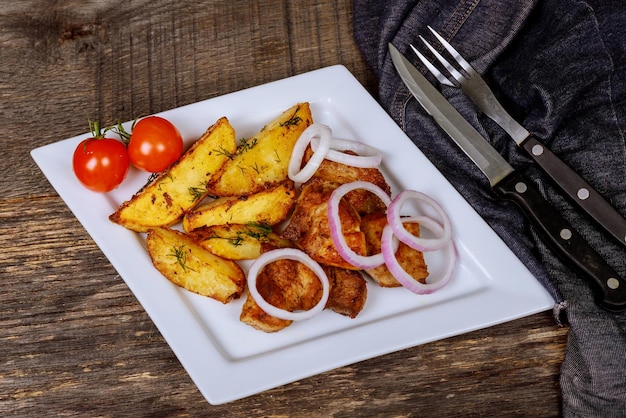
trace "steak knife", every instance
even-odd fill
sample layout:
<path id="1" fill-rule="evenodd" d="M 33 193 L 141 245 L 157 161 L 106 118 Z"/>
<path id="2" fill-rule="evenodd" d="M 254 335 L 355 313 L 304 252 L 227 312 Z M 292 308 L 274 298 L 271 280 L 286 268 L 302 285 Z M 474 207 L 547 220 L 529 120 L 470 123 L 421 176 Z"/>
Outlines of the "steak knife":
<path id="1" fill-rule="evenodd" d="M 619 312 L 626 310 L 626 283 L 591 246 L 541 195 L 531 182 L 515 170 L 447 100 L 393 45 L 389 43 L 389 51 L 395 67 L 406 86 L 424 109 L 478 167 L 489 180 L 492 189 L 500 198 L 515 202 L 525 215 L 535 226 L 545 241 L 561 258 L 575 266 L 587 279 L 594 293 L 597 304 L 608 311 Z"/>

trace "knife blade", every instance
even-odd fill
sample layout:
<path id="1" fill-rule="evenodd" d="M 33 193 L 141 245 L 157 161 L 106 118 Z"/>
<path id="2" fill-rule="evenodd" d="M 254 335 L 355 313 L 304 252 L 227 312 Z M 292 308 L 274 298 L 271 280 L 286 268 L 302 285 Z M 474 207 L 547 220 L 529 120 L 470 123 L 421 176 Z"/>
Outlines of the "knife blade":
<path id="1" fill-rule="evenodd" d="M 488 179 L 492 189 L 500 198 L 516 203 L 528 219 L 537 229 L 545 241 L 561 258 L 577 268 L 587 279 L 594 293 L 597 304 L 608 311 L 619 312 L 626 310 L 626 282 L 541 195 L 531 182 L 515 170 L 418 70 L 402 53 L 390 43 L 388 47 L 394 66 L 406 86 L 424 109 L 478 167 Z"/>

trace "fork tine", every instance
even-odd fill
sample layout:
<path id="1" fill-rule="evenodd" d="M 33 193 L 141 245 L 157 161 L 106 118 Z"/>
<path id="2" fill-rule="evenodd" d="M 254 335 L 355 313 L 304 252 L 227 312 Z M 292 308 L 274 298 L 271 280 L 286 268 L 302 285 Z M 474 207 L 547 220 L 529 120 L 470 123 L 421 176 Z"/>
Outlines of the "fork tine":
<path id="1" fill-rule="evenodd" d="M 421 36 L 419 37 L 422 41 L 428 48 L 442 65 L 446 68 L 451 75 L 457 82 L 461 83 L 465 77 L 458 71 L 433 47 Z"/>
<path id="2" fill-rule="evenodd" d="M 473 71 L 473 67 L 462 57 L 460 53 L 439 34 L 430 26 L 427 26 L 428 28 L 434 35 L 437 39 L 451 55 L 461 66 L 465 71 L 469 72 Z"/>
<path id="3" fill-rule="evenodd" d="M 447 85 L 452 87 L 456 86 L 452 82 L 447 79 L 433 64 L 422 54 L 419 51 L 416 47 L 410 44 L 410 46 L 415 54 L 416 54 L 421 61 L 427 68 L 437 79 L 441 84 Z"/>

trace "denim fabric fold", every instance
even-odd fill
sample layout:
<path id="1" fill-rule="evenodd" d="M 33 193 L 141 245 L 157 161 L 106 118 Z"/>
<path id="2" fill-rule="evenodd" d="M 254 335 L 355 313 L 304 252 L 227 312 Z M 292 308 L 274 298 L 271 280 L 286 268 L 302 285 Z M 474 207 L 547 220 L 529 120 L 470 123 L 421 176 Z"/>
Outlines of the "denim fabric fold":
<path id="1" fill-rule="evenodd" d="M 626 314 L 606 312 L 597 306 L 585 279 L 560 260 L 543 242 L 515 205 L 502 202 L 491 193 L 486 178 L 444 134 L 404 87 L 391 62 L 387 49 L 389 41 L 413 60 L 407 45 L 420 43 L 418 35 L 429 36 L 426 26 L 430 25 L 451 42 L 486 79 L 506 109 L 522 124 L 607 198 L 621 214 L 626 215 L 626 117 L 626 9 L 621 1 L 493 0 L 393 0 L 382 2 L 371 0 L 354 0 L 354 36 L 366 60 L 379 77 L 379 102 L 412 140 L 518 256 L 555 299 L 555 323 L 567 321 L 569 328 L 568 346 L 561 373 L 564 416 L 626 416 Z M 578 230 L 622 277 L 626 277 L 626 250 L 569 201 L 497 125 L 482 114 L 460 90 L 444 86 L 442 92 L 515 168 L 530 178 L 549 202 Z"/>

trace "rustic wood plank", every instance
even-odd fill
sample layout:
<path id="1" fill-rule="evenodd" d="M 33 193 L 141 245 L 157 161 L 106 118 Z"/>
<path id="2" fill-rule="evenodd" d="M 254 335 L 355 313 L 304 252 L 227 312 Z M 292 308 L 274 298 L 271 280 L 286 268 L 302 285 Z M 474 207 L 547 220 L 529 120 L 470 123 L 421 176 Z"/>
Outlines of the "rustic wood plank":
<path id="1" fill-rule="evenodd" d="M 109 123 L 169 109 L 329 65 L 343 64 L 374 94 L 377 82 L 364 63 L 352 39 L 351 2 L 335 0 L 292 1 L 221 1 L 111 0 L 94 2 L 29 0 L 4 4 L 0 9 L 0 135 L 5 154 L 0 161 L 0 309 L 0 416 L 117 416 L 174 415 L 211 416 L 478 416 L 559 416 L 560 408 L 558 374 L 565 348 L 567 329 L 556 327 L 549 312 L 346 366 L 225 405 L 211 406 L 202 397 L 150 319 L 114 269 L 36 167 L 28 153 L 33 148 L 87 131 L 87 116 Z"/>

